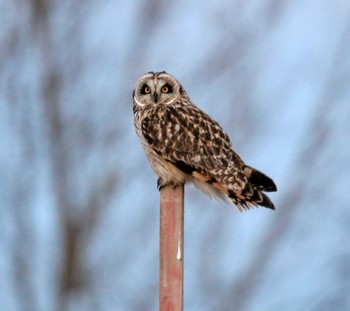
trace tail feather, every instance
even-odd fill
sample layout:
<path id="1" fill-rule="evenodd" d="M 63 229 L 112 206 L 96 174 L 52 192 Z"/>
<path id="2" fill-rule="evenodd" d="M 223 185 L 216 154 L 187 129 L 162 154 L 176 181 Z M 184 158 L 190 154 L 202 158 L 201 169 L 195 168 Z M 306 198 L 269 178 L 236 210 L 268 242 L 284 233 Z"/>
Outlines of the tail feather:
<path id="1" fill-rule="evenodd" d="M 255 189 L 262 191 L 271 192 L 277 191 L 277 188 L 273 180 L 269 177 L 263 173 L 251 167 L 247 166 L 244 168 L 244 172 L 250 184 L 251 183 Z"/>
<path id="2" fill-rule="evenodd" d="M 275 210 L 274 205 L 268 196 L 262 192 L 268 192 L 277 191 L 277 188 L 273 180 L 261 172 L 249 166 L 244 166 L 244 173 L 246 178 L 240 179 L 244 181 L 244 189 L 235 189 L 228 184 L 221 183 L 214 177 L 209 174 L 207 175 L 204 174 L 191 167 L 184 162 L 178 161 L 179 162 L 173 163 L 177 168 L 191 177 L 191 181 L 201 190 L 210 196 L 213 196 L 224 200 L 226 194 L 233 203 L 237 206 L 239 210 L 247 210 L 253 207 L 261 206 Z"/>
<path id="3" fill-rule="evenodd" d="M 258 205 L 275 210 L 275 206 L 267 195 L 262 191 L 270 192 L 278 190 L 273 180 L 261 172 L 246 165 L 244 172 L 248 180 L 248 182 L 243 190 L 240 195 L 233 191 L 229 191 L 228 195 L 234 204 L 238 206 L 240 210 L 245 210 L 255 206 L 256 208 Z"/>
<path id="4" fill-rule="evenodd" d="M 269 208 L 275 210 L 275 207 L 273 203 L 267 195 L 263 193 L 261 193 L 261 194 L 263 198 L 264 199 L 260 202 L 258 204 L 267 208 Z"/>
<path id="5" fill-rule="evenodd" d="M 228 190 L 228 195 L 231 201 L 241 210 L 248 210 L 253 207 L 258 207 L 258 205 L 268 208 L 273 209 L 274 211 L 275 207 L 274 205 L 268 196 L 259 190 L 253 188 L 252 185 L 248 184 L 247 185 L 243 192 L 239 195 L 233 191 Z"/>

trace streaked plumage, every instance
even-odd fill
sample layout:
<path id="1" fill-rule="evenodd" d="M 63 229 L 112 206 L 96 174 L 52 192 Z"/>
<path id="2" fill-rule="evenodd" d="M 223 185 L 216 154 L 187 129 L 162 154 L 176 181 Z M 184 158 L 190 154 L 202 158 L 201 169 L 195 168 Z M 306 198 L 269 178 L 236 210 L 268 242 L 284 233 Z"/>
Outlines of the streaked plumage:
<path id="1" fill-rule="evenodd" d="M 260 205 L 274 210 L 274 205 L 263 192 L 276 191 L 277 189 L 274 183 L 269 177 L 245 164 L 232 148 L 230 140 L 218 123 L 192 103 L 189 97 L 179 82 L 173 77 L 165 72 L 149 72 L 139 79 L 136 84 L 133 95 L 134 122 L 136 130 L 151 166 L 159 177 L 158 182 L 159 188 L 170 183 L 176 186 L 189 181 L 194 183 L 197 187 L 210 196 L 223 199 L 228 196 L 239 209 L 248 209 L 253 206 Z"/>

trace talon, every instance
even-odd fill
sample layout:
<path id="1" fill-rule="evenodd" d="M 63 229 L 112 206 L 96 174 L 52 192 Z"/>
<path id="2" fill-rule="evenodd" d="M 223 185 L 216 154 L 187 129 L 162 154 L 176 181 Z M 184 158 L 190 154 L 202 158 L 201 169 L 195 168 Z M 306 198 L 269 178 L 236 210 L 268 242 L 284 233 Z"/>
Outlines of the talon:
<path id="1" fill-rule="evenodd" d="M 176 189 L 177 187 L 181 185 L 181 183 L 175 183 L 171 182 L 164 184 L 163 180 L 159 177 L 157 181 L 157 187 L 159 191 L 166 186 L 172 186 L 172 189 Z"/>
<path id="2" fill-rule="evenodd" d="M 163 183 L 162 182 L 161 178 L 158 178 L 157 183 L 157 188 L 159 191 L 165 186 L 161 184 Z"/>

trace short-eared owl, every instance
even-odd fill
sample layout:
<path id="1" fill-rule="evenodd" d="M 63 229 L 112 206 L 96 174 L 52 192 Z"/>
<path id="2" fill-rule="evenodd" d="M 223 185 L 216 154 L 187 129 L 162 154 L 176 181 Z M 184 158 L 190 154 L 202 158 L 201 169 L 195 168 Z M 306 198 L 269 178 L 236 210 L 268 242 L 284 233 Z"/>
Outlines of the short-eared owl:
<path id="1" fill-rule="evenodd" d="M 150 164 L 158 176 L 158 187 L 160 188 L 170 183 L 176 186 L 189 181 L 210 196 L 224 199 L 228 196 L 233 203 L 240 209 L 247 209 L 258 205 L 274 209 L 274 205 L 264 192 L 277 191 L 276 185 L 269 177 L 257 170 L 245 164 L 232 148 L 230 139 L 217 122 L 193 104 L 183 87 L 174 77 L 164 72 L 150 72 L 141 77 L 137 82 L 133 94 L 133 107 L 135 128 Z"/>

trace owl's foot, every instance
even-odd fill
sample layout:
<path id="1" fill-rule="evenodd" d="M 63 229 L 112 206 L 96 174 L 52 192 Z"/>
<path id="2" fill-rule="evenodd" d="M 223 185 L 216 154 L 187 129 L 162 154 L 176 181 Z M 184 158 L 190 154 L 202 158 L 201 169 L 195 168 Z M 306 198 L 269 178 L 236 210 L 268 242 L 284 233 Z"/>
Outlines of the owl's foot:
<path id="1" fill-rule="evenodd" d="M 162 179 L 159 177 L 157 181 L 157 188 L 160 192 L 161 190 L 161 189 L 168 185 L 171 185 L 172 186 L 172 190 L 173 189 L 177 188 L 180 184 L 176 183 L 164 183 Z"/>
<path id="2" fill-rule="evenodd" d="M 165 185 L 160 177 L 159 177 L 157 181 L 157 189 L 160 191 Z"/>

